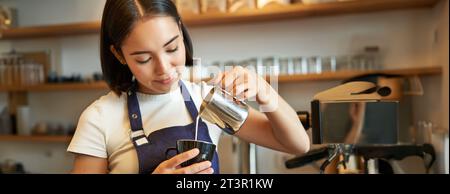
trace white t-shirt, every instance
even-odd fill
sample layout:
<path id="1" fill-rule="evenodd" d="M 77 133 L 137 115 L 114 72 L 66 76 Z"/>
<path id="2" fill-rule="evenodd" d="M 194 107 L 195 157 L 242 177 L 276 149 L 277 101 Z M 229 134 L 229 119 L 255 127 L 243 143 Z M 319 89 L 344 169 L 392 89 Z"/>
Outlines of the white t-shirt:
<path id="1" fill-rule="evenodd" d="M 93 156 L 101 158 L 107 158 L 110 173 L 139 173 L 137 153 L 130 138 L 131 130 L 128 115 L 126 94 L 124 92 L 120 97 L 111 91 L 110 93 L 98 99 L 85 110 L 80 117 L 76 131 L 70 144 L 67 151 L 75 153 Z M 193 123 L 195 118 L 191 118 L 186 106 L 179 87 L 177 89 L 166 94 L 156 95 L 137 93 L 143 125 L 146 136 L 155 131 L 161 129 L 174 126 L 184 126 Z M 187 81 L 183 81 L 187 88 L 198 110 L 199 110 L 202 100 L 212 87 L 203 83 L 200 85 L 194 84 Z M 213 143 L 217 145 L 221 133 L 221 129 L 215 125 L 204 121 L 208 127 L 210 136 Z"/>

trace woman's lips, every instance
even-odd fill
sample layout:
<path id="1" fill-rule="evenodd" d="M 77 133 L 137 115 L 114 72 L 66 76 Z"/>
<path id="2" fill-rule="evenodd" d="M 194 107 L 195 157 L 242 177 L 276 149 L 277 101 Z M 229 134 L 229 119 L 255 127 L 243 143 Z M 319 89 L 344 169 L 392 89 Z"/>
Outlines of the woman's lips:
<path id="1" fill-rule="evenodd" d="M 157 80 L 155 80 L 155 82 L 166 85 L 171 83 L 175 80 L 176 76 L 176 74 L 174 75 L 172 74 L 171 76 L 165 79 Z"/>

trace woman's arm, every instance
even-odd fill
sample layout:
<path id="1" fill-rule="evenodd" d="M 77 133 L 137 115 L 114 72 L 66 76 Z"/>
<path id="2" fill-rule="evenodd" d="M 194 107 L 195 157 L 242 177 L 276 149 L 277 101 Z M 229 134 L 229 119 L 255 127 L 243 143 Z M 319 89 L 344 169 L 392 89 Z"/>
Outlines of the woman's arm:
<path id="1" fill-rule="evenodd" d="M 211 174 L 215 172 L 211 166 L 211 162 L 207 161 L 202 162 L 194 164 L 190 166 L 182 168 L 178 165 L 193 158 L 199 154 L 199 149 L 194 149 L 189 151 L 179 154 L 168 160 L 162 162 L 155 170 L 152 174 Z M 108 173 L 108 163 L 107 159 L 101 158 L 85 155 L 79 154 L 75 154 L 74 167 L 71 173 L 74 174 L 104 174 Z"/>
<path id="2" fill-rule="evenodd" d="M 250 99 L 255 96 L 259 105 L 266 109 L 263 113 L 250 108 L 249 116 L 243 126 L 235 135 L 246 141 L 284 152 L 295 154 L 300 154 L 305 153 L 309 150 L 310 146 L 309 138 L 296 113 L 290 105 L 283 99 L 277 93 L 263 78 L 241 67 L 235 67 L 232 71 L 226 72 L 213 79 L 210 83 L 219 84 L 228 91 L 243 99 Z"/>
<path id="3" fill-rule="evenodd" d="M 108 164 L 107 159 L 103 158 L 101 158 L 85 155 L 80 154 L 76 154 L 75 156 L 74 165 L 73 169 L 71 173 L 74 174 L 104 174 L 108 173 Z"/>
<path id="4" fill-rule="evenodd" d="M 347 144 L 355 144 L 359 142 L 360 140 L 364 122 L 365 112 L 365 103 L 360 102 L 357 102 L 350 104 L 349 113 L 352 125 L 350 131 L 344 141 Z"/>
<path id="5" fill-rule="evenodd" d="M 279 102 L 280 104 L 276 111 L 263 113 L 252 109 L 250 111 L 249 117 L 242 127 L 235 135 L 246 141 L 280 151 L 293 154 L 302 154 L 308 152 L 310 147 L 310 141 L 297 115 L 291 107 L 280 97 Z"/>

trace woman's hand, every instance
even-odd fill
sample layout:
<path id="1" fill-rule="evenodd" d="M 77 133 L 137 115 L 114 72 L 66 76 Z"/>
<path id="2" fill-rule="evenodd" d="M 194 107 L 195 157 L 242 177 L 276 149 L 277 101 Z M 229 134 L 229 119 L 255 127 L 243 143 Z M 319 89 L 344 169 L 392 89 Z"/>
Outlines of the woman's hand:
<path id="1" fill-rule="evenodd" d="M 280 151 L 295 154 L 304 154 L 309 150 L 310 144 L 309 138 L 304 129 L 294 109 L 282 98 L 278 94 L 265 79 L 254 72 L 239 66 L 237 66 L 230 71 L 220 74 L 208 82 L 220 86 L 227 91 L 238 98 L 252 101 L 254 96 L 259 105 L 259 112 L 249 107 L 249 115 L 247 119 L 240 129 L 235 135 L 247 142 L 249 142 L 266 147 Z"/>
<path id="2" fill-rule="evenodd" d="M 212 174 L 214 171 L 212 167 L 210 166 L 212 165 L 210 161 L 206 161 L 198 163 L 185 167 L 180 167 L 181 164 L 195 157 L 199 154 L 199 151 L 196 147 L 195 149 L 179 154 L 175 156 L 170 159 L 163 162 L 154 170 L 153 174 Z"/>
<path id="3" fill-rule="evenodd" d="M 210 84 L 219 85 L 228 92 L 239 99 L 246 100 L 250 100 L 255 97 L 257 102 L 261 105 L 265 105 L 269 104 L 269 99 L 274 99 L 278 97 L 278 95 L 266 81 L 265 79 L 253 72 L 247 69 L 240 66 L 236 66 L 231 70 L 220 74 L 208 82 Z"/>

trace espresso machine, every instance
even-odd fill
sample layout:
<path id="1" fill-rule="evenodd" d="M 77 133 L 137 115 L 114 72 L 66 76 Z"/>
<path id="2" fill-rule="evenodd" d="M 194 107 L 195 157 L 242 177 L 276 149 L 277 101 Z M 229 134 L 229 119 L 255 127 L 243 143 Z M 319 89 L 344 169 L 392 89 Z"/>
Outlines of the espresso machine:
<path id="1" fill-rule="evenodd" d="M 400 117 L 403 113 L 399 110 L 401 97 L 400 86 L 394 82 L 369 81 L 362 79 L 352 79 L 343 84 L 317 94 L 311 103 L 311 115 L 307 112 L 297 112 L 301 115 L 307 115 L 300 118 L 306 129 L 311 125 L 312 133 L 312 143 L 322 147 L 312 150 L 304 155 L 296 157 L 285 162 L 287 169 L 296 168 L 321 160 L 325 159 L 320 168 L 320 173 L 359 174 L 389 174 L 394 172 L 388 161 L 395 160 L 401 160 L 409 156 L 419 156 L 424 160 L 424 164 L 427 174 L 435 160 L 435 150 L 431 144 L 426 144 L 405 143 L 399 140 L 400 129 L 402 124 Z M 376 77 L 389 78 L 391 77 L 377 75 Z"/>

